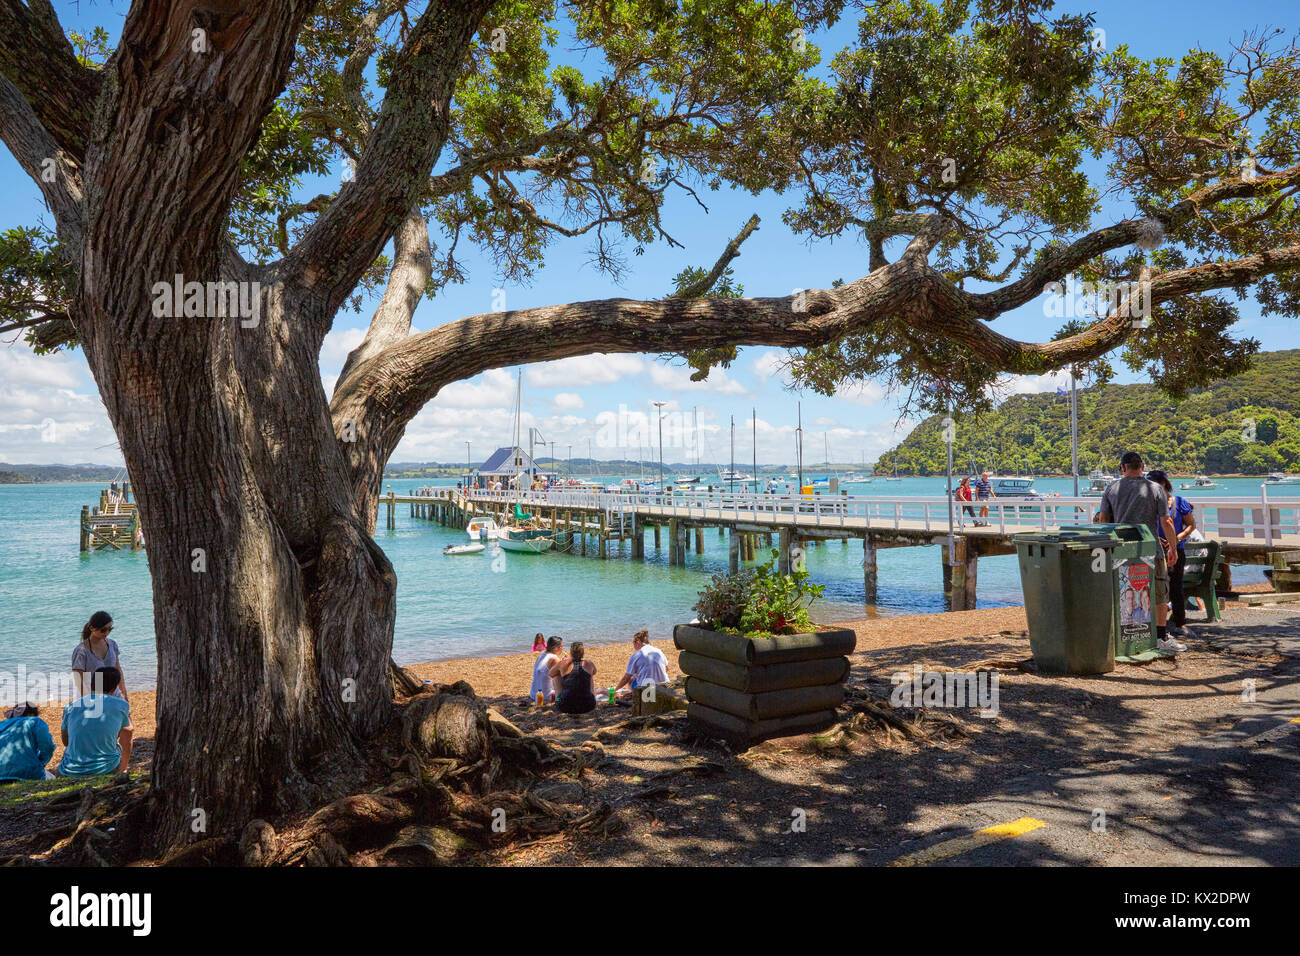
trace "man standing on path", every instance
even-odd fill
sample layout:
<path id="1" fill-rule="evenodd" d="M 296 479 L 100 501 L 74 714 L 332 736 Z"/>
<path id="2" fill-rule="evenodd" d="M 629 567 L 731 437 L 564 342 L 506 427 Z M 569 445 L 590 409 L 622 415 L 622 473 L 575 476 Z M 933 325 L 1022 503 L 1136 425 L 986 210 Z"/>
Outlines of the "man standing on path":
<path id="1" fill-rule="evenodd" d="M 977 500 L 983 502 L 979 514 L 981 519 L 975 522 L 976 526 L 988 526 L 989 507 L 987 503 L 989 499 L 998 497 L 992 491 L 990 479 L 990 472 L 984 471 L 979 479 L 975 484 L 975 491 Z"/>
<path id="2" fill-rule="evenodd" d="M 1109 485 L 1104 493 L 1098 519 L 1101 523 L 1145 524 L 1159 541 L 1163 537 L 1163 550 L 1157 552 L 1151 586 L 1151 602 L 1157 619 L 1157 649 L 1170 654 L 1185 650 L 1186 646 L 1168 637 L 1166 631 L 1169 596 L 1168 566 L 1177 560 L 1174 525 L 1169 515 L 1169 502 L 1163 487 L 1143 476 L 1143 461 L 1136 451 L 1128 451 L 1121 458 L 1122 477 Z"/>

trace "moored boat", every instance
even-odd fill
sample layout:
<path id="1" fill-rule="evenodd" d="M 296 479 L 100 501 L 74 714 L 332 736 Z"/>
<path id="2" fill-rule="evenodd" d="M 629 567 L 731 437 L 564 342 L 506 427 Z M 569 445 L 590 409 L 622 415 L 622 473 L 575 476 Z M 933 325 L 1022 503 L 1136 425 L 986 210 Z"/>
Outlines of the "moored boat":
<path id="1" fill-rule="evenodd" d="M 1080 493 L 1084 497 L 1101 497 L 1109 486 L 1117 478 L 1099 469 L 1093 469 L 1089 474 L 1089 487 Z"/>
<path id="2" fill-rule="evenodd" d="M 498 537 L 500 529 L 493 518 L 475 518 L 469 522 L 466 528 L 467 534 L 471 540 L 476 541 L 483 539 L 493 540 Z"/>
<path id="3" fill-rule="evenodd" d="M 548 529 L 525 526 L 510 526 L 500 531 L 497 540 L 499 546 L 504 550 L 513 552 L 539 554 L 554 548 L 554 536 Z"/>
<path id="4" fill-rule="evenodd" d="M 467 544 L 457 545 L 449 545 L 443 548 L 443 554 L 450 556 L 468 555 L 481 553 L 486 550 L 486 546 L 480 542 L 472 542 Z"/>

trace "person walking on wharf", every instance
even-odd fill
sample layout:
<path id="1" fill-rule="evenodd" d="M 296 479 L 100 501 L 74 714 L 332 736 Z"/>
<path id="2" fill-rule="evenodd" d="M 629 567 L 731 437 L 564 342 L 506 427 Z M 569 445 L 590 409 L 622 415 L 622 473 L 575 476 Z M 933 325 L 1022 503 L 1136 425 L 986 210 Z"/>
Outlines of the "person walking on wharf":
<path id="1" fill-rule="evenodd" d="M 998 496 L 993 492 L 990 480 L 991 473 L 985 470 L 974 486 L 976 499 L 982 503 L 980 508 L 979 519 L 975 521 L 975 526 L 988 526 L 989 507 L 988 502 L 991 498 L 995 498 Z"/>
<path id="2" fill-rule="evenodd" d="M 1143 460 L 1136 451 L 1127 451 L 1121 458 L 1122 477 L 1109 485 L 1103 494 L 1101 508 L 1096 518 L 1103 523 L 1145 524 L 1157 539 L 1162 540 L 1163 548 L 1157 551 L 1151 585 L 1151 601 L 1157 624 L 1157 650 L 1173 654 L 1188 648 L 1167 635 L 1167 623 L 1169 595 L 1169 566 L 1177 561 L 1176 535 L 1165 490 L 1160 484 L 1143 476 Z"/>

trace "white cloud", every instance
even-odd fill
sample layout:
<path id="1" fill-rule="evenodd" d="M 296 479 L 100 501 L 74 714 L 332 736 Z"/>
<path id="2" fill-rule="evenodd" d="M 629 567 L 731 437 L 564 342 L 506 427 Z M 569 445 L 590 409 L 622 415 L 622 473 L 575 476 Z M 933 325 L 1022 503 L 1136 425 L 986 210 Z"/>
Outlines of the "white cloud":
<path id="1" fill-rule="evenodd" d="M 71 352 L 37 357 L 25 344 L 17 344 L 0 350 L 0 381 L 13 386 L 53 387 L 75 389 L 83 383 L 78 365 L 85 369 L 84 359 L 73 360 Z"/>
<path id="2" fill-rule="evenodd" d="M 650 367 L 650 381 L 655 387 L 674 391 L 709 391 L 727 395 L 740 395 L 747 394 L 747 389 L 740 383 L 731 379 L 722 370 L 713 368 L 706 380 L 696 382 L 691 380 L 692 369 L 682 366 L 668 366 L 656 364 Z"/>
<path id="3" fill-rule="evenodd" d="M 506 369 L 494 369 L 472 379 L 452 383 L 444 387 L 430 404 L 437 407 L 480 410 L 498 407 L 512 409 L 515 403 L 515 377 Z"/>
<path id="4" fill-rule="evenodd" d="M 351 328 L 349 329 L 332 329 L 326 336 L 322 344 L 319 361 L 323 368 L 340 370 L 348 355 L 365 339 L 366 328 Z"/>
<path id="5" fill-rule="evenodd" d="M 879 404 L 885 397 L 884 388 L 876 382 L 867 380 L 843 383 L 835 392 L 835 398 L 858 406 L 870 407 Z"/>
<path id="6" fill-rule="evenodd" d="M 752 370 L 755 375 L 764 381 L 776 375 L 782 375 L 786 359 L 785 353 L 769 350 L 762 353 L 752 364 Z"/>
<path id="7" fill-rule="evenodd" d="M 528 384 L 539 387 L 572 387 L 613 384 L 623 379 L 640 374 L 646 368 L 643 360 L 632 354 L 597 354 L 575 357 L 529 366 L 526 377 Z"/>
<path id="8" fill-rule="evenodd" d="M 566 411 L 572 411 L 581 409 L 585 407 L 585 403 L 581 396 L 575 393 L 566 392 L 556 393 L 552 401 L 557 410 Z"/>
<path id="9" fill-rule="evenodd" d="M 0 461 L 13 463 L 66 464 L 85 463 L 120 464 L 121 458 L 105 409 L 91 381 L 84 357 L 76 352 L 37 357 L 25 344 L 17 343 L 0 351 Z"/>
<path id="10" fill-rule="evenodd" d="M 1000 377 L 995 385 L 988 389 L 989 395 L 1000 398 L 1016 394 L 1030 394 L 1048 392 L 1054 392 L 1059 386 L 1068 390 L 1070 378 L 1067 371 L 1060 370 L 1035 376 L 1021 375 Z"/>

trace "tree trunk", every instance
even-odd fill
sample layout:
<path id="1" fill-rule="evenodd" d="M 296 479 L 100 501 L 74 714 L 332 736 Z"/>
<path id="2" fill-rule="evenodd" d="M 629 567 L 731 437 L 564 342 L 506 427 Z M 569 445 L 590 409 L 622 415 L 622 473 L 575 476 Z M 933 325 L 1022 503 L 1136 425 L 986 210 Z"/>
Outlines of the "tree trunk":
<path id="1" fill-rule="evenodd" d="M 380 732 L 389 717 L 392 695 L 388 669 L 395 613 L 395 574 L 357 516 L 310 344 L 295 342 L 286 304 L 280 296 L 263 291 L 259 328 L 245 329 L 236 320 L 176 319 L 163 323 L 120 324 L 117 336 L 88 336 L 87 349 L 137 493 L 152 578 L 158 661 L 157 732 L 153 778 L 159 813 L 154 825 L 159 847 L 216 833 L 233 833 L 256 816 L 277 813 L 331 796 L 359 764 L 359 742 Z"/>

